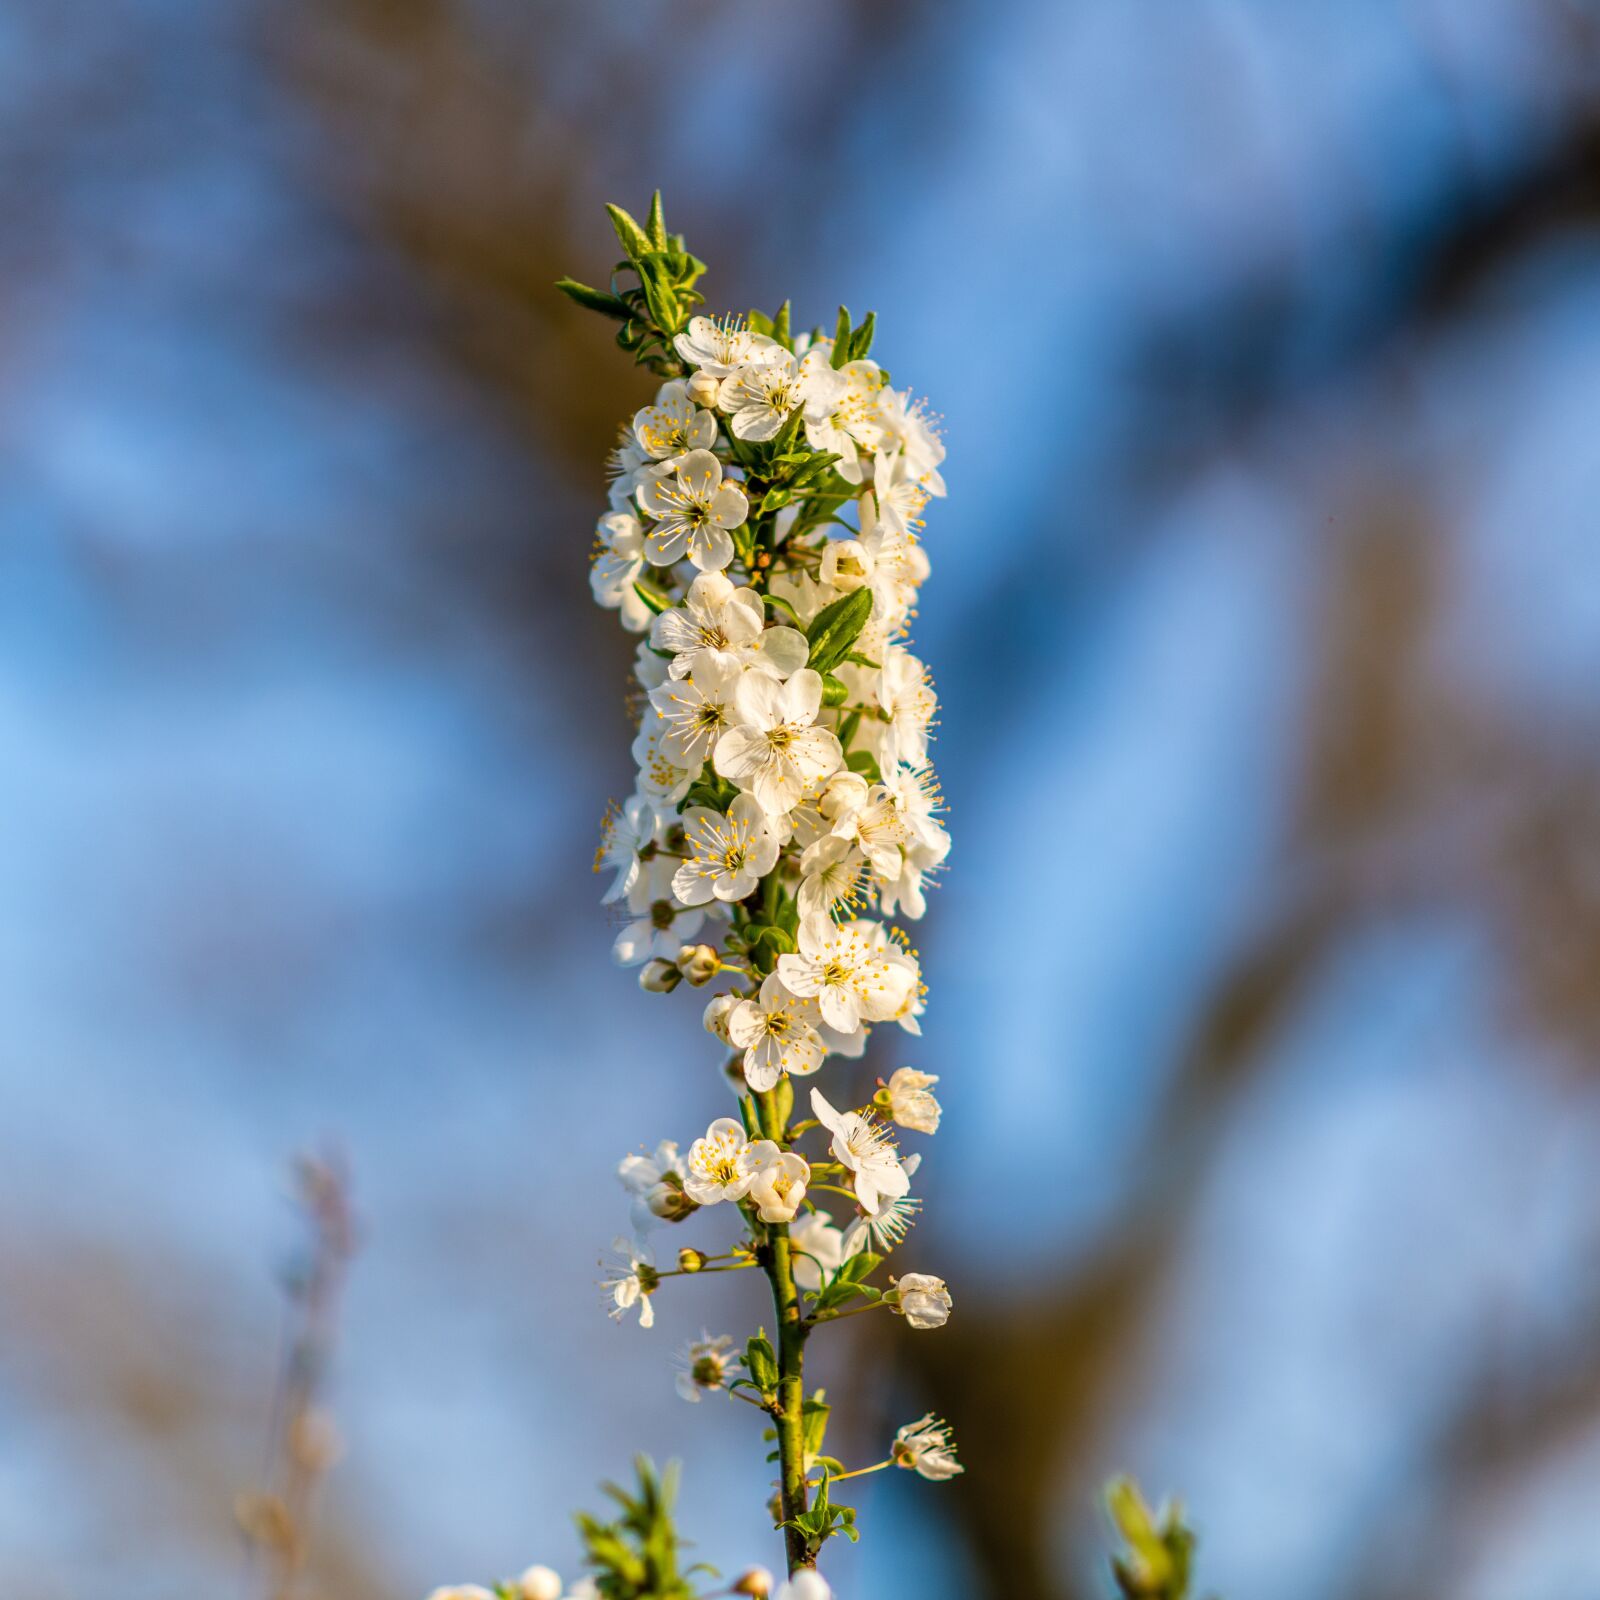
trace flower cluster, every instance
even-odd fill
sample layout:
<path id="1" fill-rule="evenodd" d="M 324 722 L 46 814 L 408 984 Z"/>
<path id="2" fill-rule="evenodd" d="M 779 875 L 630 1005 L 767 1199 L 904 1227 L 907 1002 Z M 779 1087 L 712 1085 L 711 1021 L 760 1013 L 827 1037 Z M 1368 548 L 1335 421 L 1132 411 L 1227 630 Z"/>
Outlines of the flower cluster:
<path id="1" fill-rule="evenodd" d="M 951 846 L 930 751 L 939 701 L 909 637 L 930 568 L 922 537 L 926 509 L 945 493 L 943 444 L 933 416 L 870 357 L 875 319 L 794 334 L 786 305 L 774 318 L 689 316 L 701 265 L 663 230 L 658 203 L 645 227 L 612 208 L 619 238 L 642 285 L 629 299 L 564 283 L 572 297 L 625 323 L 618 339 L 665 380 L 623 427 L 610 464 L 609 507 L 598 520 L 591 570 L 592 595 L 635 636 L 635 792 L 608 812 L 596 861 L 619 920 L 612 953 L 651 992 L 709 988 L 702 1022 L 722 1047 L 740 1115 L 717 1117 L 683 1154 L 674 1141 L 622 1160 L 618 1174 L 631 1199 L 633 1238 L 619 1238 L 603 1290 L 611 1316 L 654 1325 L 654 1298 L 667 1278 L 759 1267 L 771 1282 L 778 1340 L 700 1336 L 678 1355 L 677 1389 L 692 1402 L 716 1391 L 754 1402 L 774 1418 L 781 1472 L 774 1517 L 785 1530 L 790 1575 L 808 1570 L 828 1536 L 855 1533 L 853 1510 L 832 1503 L 830 1484 L 896 1464 L 937 1480 L 959 1473 L 947 1427 L 930 1416 L 901 1429 L 884 1461 L 850 1472 L 822 1451 L 827 1405 L 800 1385 L 804 1341 L 819 1323 L 882 1307 L 918 1331 L 941 1327 L 953 1304 L 943 1280 L 917 1271 L 870 1281 L 915 1222 L 918 1155 L 901 1153 L 895 1129 L 932 1135 L 941 1120 L 934 1076 L 902 1065 L 864 1105 L 850 1105 L 846 1076 L 806 1094 L 809 1116 L 795 1120 L 795 1081 L 861 1057 L 875 1028 L 919 1034 L 926 995 L 918 956 L 896 921 L 917 920 Z M 657 1265 L 650 1235 L 725 1203 L 740 1219 L 735 1239 L 718 1255 L 684 1247 L 673 1265 Z M 849 1201 L 846 1215 L 824 1207 L 823 1195 Z"/>

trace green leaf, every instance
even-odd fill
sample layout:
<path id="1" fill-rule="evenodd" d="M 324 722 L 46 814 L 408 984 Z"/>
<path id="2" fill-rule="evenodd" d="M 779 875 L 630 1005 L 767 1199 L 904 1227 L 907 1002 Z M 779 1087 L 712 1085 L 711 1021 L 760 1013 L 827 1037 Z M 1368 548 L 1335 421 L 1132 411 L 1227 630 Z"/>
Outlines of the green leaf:
<path id="1" fill-rule="evenodd" d="M 747 1341 L 745 1352 L 745 1367 L 751 1378 L 764 1394 L 774 1391 L 778 1385 L 779 1371 L 776 1356 L 772 1346 L 762 1329 Z"/>
<path id="2" fill-rule="evenodd" d="M 857 773 L 866 778 L 869 783 L 882 783 L 882 775 L 877 761 L 871 753 L 864 751 L 850 751 L 846 763 L 849 770 Z"/>
<path id="3" fill-rule="evenodd" d="M 863 322 L 855 331 L 852 337 L 851 360 L 861 359 L 867 356 L 871 349 L 875 332 L 875 312 L 869 312 Z"/>
<path id="4" fill-rule="evenodd" d="M 819 1456 L 824 1441 L 831 1408 L 823 1398 L 824 1391 L 818 1390 L 813 1397 L 805 1400 L 802 1405 L 803 1448 L 806 1458 L 811 1459 Z"/>
<path id="5" fill-rule="evenodd" d="M 634 260 L 652 250 L 651 240 L 633 217 L 621 207 L 607 203 L 606 210 L 611 220 L 618 239 L 626 255 Z"/>
<path id="6" fill-rule="evenodd" d="M 752 948 L 763 941 L 769 942 L 778 953 L 795 953 L 797 949 L 796 941 L 792 936 L 777 925 L 766 923 L 753 926 L 747 943 Z"/>
<path id="7" fill-rule="evenodd" d="M 846 307 L 840 305 L 831 358 L 831 366 L 836 369 L 842 367 L 850 357 L 852 338 L 850 314 Z"/>
<path id="8" fill-rule="evenodd" d="M 803 628 L 800 617 L 792 604 L 786 598 L 770 593 L 765 593 L 763 598 L 767 604 L 781 610 L 787 614 L 798 628 Z"/>
<path id="9" fill-rule="evenodd" d="M 652 613 L 659 614 L 673 606 L 672 600 L 654 587 L 641 581 L 636 581 L 633 586 L 638 597 Z"/>
<path id="10" fill-rule="evenodd" d="M 862 587 L 823 608 L 814 619 L 806 634 L 811 645 L 807 664 L 819 672 L 826 673 L 842 662 L 869 619 L 872 608 L 871 589 Z"/>
<path id="11" fill-rule="evenodd" d="M 773 323 L 771 336 L 786 348 L 792 351 L 793 343 L 790 326 L 791 306 L 787 298 L 783 303 Z"/>
<path id="12" fill-rule="evenodd" d="M 661 193 L 658 188 L 653 194 L 651 206 L 645 229 L 650 247 L 657 250 L 667 250 L 669 242 L 665 227 Z"/>
<path id="13" fill-rule="evenodd" d="M 570 278 L 564 277 L 555 281 L 555 287 L 580 306 L 626 322 L 632 313 L 626 302 L 616 295 L 590 287 Z"/>
<path id="14" fill-rule="evenodd" d="M 768 491 L 762 499 L 757 509 L 757 516 L 767 515 L 788 505 L 793 498 L 792 490 L 784 487 L 777 487 Z"/>
<path id="15" fill-rule="evenodd" d="M 774 336 L 776 324 L 772 318 L 759 310 L 753 309 L 748 313 L 747 320 L 752 331 L 768 337 Z"/>

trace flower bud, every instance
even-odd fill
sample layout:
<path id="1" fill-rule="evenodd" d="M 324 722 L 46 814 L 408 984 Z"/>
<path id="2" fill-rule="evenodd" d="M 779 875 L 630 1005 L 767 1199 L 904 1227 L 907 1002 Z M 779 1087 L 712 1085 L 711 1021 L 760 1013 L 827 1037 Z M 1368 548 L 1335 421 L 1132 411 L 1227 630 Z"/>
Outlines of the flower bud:
<path id="1" fill-rule="evenodd" d="M 721 964 L 718 954 L 709 944 L 703 944 L 681 946 L 677 958 L 677 965 L 684 978 L 693 986 L 702 986 L 712 980 L 720 970 Z"/>
<path id="2" fill-rule="evenodd" d="M 685 1247 L 679 1251 L 678 1258 L 679 1269 L 685 1273 L 694 1273 L 700 1271 L 705 1264 L 706 1258 L 702 1252 L 692 1247 Z"/>
<path id="3" fill-rule="evenodd" d="M 755 1566 L 746 1570 L 732 1586 L 732 1593 L 751 1597 L 755 1600 L 763 1600 L 770 1594 L 773 1583 L 772 1573 L 763 1567 Z"/>
<path id="4" fill-rule="evenodd" d="M 727 1031 L 728 1017 L 740 1002 L 738 997 L 732 994 L 721 994 L 713 997 L 706 1007 L 703 1018 L 704 1028 L 725 1045 L 731 1045 L 731 1040 Z"/>
<path id="5" fill-rule="evenodd" d="M 534 1565 L 527 1568 L 518 1579 L 517 1592 L 521 1600 L 561 1600 L 563 1586 L 559 1575 L 547 1566 Z"/>
<path id="6" fill-rule="evenodd" d="M 658 957 L 647 962 L 640 970 L 639 983 L 642 990 L 653 993 L 668 993 L 677 987 L 682 977 L 677 966 Z"/>
<path id="7" fill-rule="evenodd" d="M 668 1222 L 681 1222 L 700 1208 L 698 1204 L 684 1192 L 682 1177 L 676 1172 L 668 1172 L 650 1189 L 645 1197 L 646 1208 L 653 1216 Z"/>
<path id="8" fill-rule="evenodd" d="M 695 405 L 705 408 L 712 408 L 716 405 L 721 385 L 717 378 L 703 371 L 696 373 L 687 383 L 687 396 Z"/>

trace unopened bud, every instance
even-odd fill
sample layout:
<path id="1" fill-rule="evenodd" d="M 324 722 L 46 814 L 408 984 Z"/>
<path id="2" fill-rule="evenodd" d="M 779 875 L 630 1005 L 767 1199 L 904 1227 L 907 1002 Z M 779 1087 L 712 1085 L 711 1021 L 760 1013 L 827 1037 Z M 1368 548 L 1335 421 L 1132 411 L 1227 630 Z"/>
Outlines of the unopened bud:
<path id="1" fill-rule="evenodd" d="M 679 985 L 682 975 L 676 966 L 663 959 L 658 958 L 648 961 L 640 970 L 639 983 L 642 990 L 653 993 L 669 993 Z"/>
<path id="2" fill-rule="evenodd" d="M 561 1600 L 563 1585 L 559 1575 L 549 1567 L 541 1565 L 532 1565 L 523 1572 L 518 1581 L 517 1592 L 521 1600 Z"/>
<path id="3" fill-rule="evenodd" d="M 716 377 L 704 372 L 698 372 L 687 382 L 687 394 L 689 399 L 698 406 L 710 408 L 715 406 L 720 390 L 720 382 Z"/>
<path id="4" fill-rule="evenodd" d="M 732 1586 L 732 1593 L 751 1597 L 755 1600 L 763 1600 L 770 1594 L 773 1583 L 773 1576 L 766 1568 L 755 1566 L 746 1570 Z"/>
<path id="5" fill-rule="evenodd" d="M 732 1044 L 727 1030 L 728 1017 L 740 1002 L 737 996 L 730 994 L 721 994 L 713 997 L 706 1007 L 703 1018 L 704 1028 L 724 1044 Z"/>
<path id="6" fill-rule="evenodd" d="M 679 1251 L 678 1258 L 679 1269 L 685 1273 L 694 1273 L 700 1271 L 705 1264 L 706 1258 L 702 1252 L 692 1247 L 685 1247 Z"/>
<path id="7" fill-rule="evenodd" d="M 677 965 L 684 978 L 693 986 L 703 986 L 716 976 L 721 966 L 718 954 L 709 944 L 684 945 L 678 952 Z"/>
<path id="8" fill-rule="evenodd" d="M 646 1208 L 659 1219 L 670 1222 L 681 1222 L 698 1209 L 698 1204 L 685 1193 L 681 1177 L 675 1172 L 668 1172 L 646 1195 Z"/>

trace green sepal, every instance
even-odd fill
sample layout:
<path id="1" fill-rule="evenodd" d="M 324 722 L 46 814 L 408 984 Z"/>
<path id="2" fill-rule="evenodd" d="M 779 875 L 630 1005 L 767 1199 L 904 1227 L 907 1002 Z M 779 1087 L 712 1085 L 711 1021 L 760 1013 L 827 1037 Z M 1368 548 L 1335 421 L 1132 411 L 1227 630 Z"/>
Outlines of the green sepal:
<path id="1" fill-rule="evenodd" d="M 816 616 L 807 632 L 810 649 L 807 665 L 825 674 L 842 662 L 869 619 L 872 608 L 871 590 L 863 586 L 824 607 Z"/>

